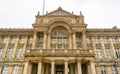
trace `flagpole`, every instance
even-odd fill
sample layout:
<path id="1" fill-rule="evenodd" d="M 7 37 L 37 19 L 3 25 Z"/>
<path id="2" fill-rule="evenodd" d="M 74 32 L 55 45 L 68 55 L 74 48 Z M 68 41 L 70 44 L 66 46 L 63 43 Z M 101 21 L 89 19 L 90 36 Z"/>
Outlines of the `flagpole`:
<path id="1" fill-rule="evenodd" d="M 43 0 L 43 14 L 44 16 L 45 4 L 45 0 Z"/>

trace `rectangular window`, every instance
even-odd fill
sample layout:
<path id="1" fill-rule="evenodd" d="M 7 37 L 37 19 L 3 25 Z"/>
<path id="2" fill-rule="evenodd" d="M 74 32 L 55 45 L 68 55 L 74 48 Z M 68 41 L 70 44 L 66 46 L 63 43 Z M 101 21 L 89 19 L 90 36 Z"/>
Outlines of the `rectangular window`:
<path id="1" fill-rule="evenodd" d="M 115 51 L 117 58 L 120 58 L 120 49 L 118 48 L 116 48 Z"/>
<path id="2" fill-rule="evenodd" d="M 80 36 L 77 36 L 76 38 L 76 42 L 81 42 Z"/>
<path id="3" fill-rule="evenodd" d="M 112 56 L 111 55 L 111 51 L 108 47 L 106 50 L 107 58 L 111 58 Z"/>
<path id="4" fill-rule="evenodd" d="M 24 38 L 20 38 L 20 44 L 23 44 L 24 42 Z"/>
<path id="5" fill-rule="evenodd" d="M 62 38 L 58 38 L 58 44 L 62 44 Z"/>
<path id="6" fill-rule="evenodd" d="M 18 66 L 14 66 L 13 69 L 12 74 L 18 74 L 18 69 L 19 67 Z"/>
<path id="7" fill-rule="evenodd" d="M 102 74 L 106 74 L 106 69 L 104 65 L 102 66 L 101 67 L 101 72 Z"/>
<path id="8" fill-rule="evenodd" d="M 2 58 L 2 53 L 3 55 L 4 49 L 3 48 L 0 48 L 0 58 Z"/>
<path id="9" fill-rule="evenodd" d="M 43 36 L 39 36 L 39 38 L 38 36 L 39 42 L 43 42 Z"/>
<path id="10" fill-rule="evenodd" d="M 117 43 L 117 38 L 112 38 L 112 42 L 114 43 Z"/>
<path id="11" fill-rule="evenodd" d="M 3 39 L 2 43 L 5 44 L 6 43 L 8 38 L 7 37 L 3 38 Z"/>
<path id="12" fill-rule="evenodd" d="M 33 38 L 29 38 L 28 43 L 30 46 L 32 44 L 33 40 Z"/>
<path id="13" fill-rule="evenodd" d="M 10 59 L 12 58 L 13 50 L 13 48 L 10 48 L 8 51 L 7 58 Z"/>
<path id="14" fill-rule="evenodd" d="M 102 52 L 103 51 L 99 48 L 96 49 L 97 54 L 97 58 L 102 59 L 103 57 Z"/>
<path id="15" fill-rule="evenodd" d="M 16 38 L 12 38 L 11 41 L 12 45 L 13 44 L 16 42 Z"/>
<path id="16" fill-rule="evenodd" d="M 1 72 L 1 74 L 8 74 L 8 67 L 7 66 L 3 66 Z"/>
<path id="17" fill-rule="evenodd" d="M 100 43 L 99 38 L 95 38 L 95 43 L 98 44 Z"/>
<path id="18" fill-rule="evenodd" d="M 109 43 L 109 39 L 108 38 L 104 38 L 104 44 L 108 44 Z"/>
<path id="19" fill-rule="evenodd" d="M 23 58 L 22 53 L 23 49 L 21 48 L 19 48 L 17 52 L 17 54 L 16 58 L 18 59 Z"/>
<path id="20" fill-rule="evenodd" d="M 112 66 L 112 74 L 118 74 L 117 69 L 117 67 L 116 66 Z"/>
<path id="21" fill-rule="evenodd" d="M 90 42 L 90 38 L 87 38 L 87 44 L 90 44 L 91 40 Z"/>

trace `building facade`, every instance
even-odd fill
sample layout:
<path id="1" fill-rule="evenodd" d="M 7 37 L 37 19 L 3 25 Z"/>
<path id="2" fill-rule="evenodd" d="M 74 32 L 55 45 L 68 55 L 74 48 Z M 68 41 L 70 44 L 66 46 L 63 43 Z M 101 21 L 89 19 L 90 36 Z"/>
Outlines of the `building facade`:
<path id="1" fill-rule="evenodd" d="M 75 15 L 72 11 L 72 13 L 66 11 L 59 7 L 58 9 L 49 13 L 48 12 L 44 15 L 40 15 L 39 12 L 36 16 L 36 20 L 34 24 L 32 24 L 33 28 L 29 29 L 9 29 L 3 28 L 5 29 L 0 29 L 0 73 L 3 74 L 120 74 L 120 29 L 119 29 L 115 27 L 111 29 L 89 29 L 87 28 L 87 24 L 84 23 L 84 17 L 82 13 L 80 11 L 80 15 Z"/>

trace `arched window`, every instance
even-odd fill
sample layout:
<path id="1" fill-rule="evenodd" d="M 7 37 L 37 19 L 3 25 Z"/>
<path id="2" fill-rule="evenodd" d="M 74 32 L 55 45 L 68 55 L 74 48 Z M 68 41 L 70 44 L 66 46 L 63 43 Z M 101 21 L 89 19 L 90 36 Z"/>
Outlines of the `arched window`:
<path id="1" fill-rule="evenodd" d="M 7 66 L 3 66 L 2 69 L 1 74 L 9 74 L 7 73 L 8 71 L 8 67 Z"/>
<path id="2" fill-rule="evenodd" d="M 63 27 L 57 27 L 52 30 L 51 43 L 51 47 L 54 49 L 64 49 L 68 48 L 68 34 L 67 30 Z"/>

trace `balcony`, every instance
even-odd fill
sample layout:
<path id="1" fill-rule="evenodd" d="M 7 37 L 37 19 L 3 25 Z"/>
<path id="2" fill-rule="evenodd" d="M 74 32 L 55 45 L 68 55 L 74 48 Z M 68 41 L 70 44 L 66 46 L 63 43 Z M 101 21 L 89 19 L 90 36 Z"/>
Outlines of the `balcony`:
<path id="1" fill-rule="evenodd" d="M 25 55 L 25 57 L 94 57 L 94 55 L 93 50 L 88 50 L 74 49 L 31 49 L 27 50 L 27 51 Z"/>

